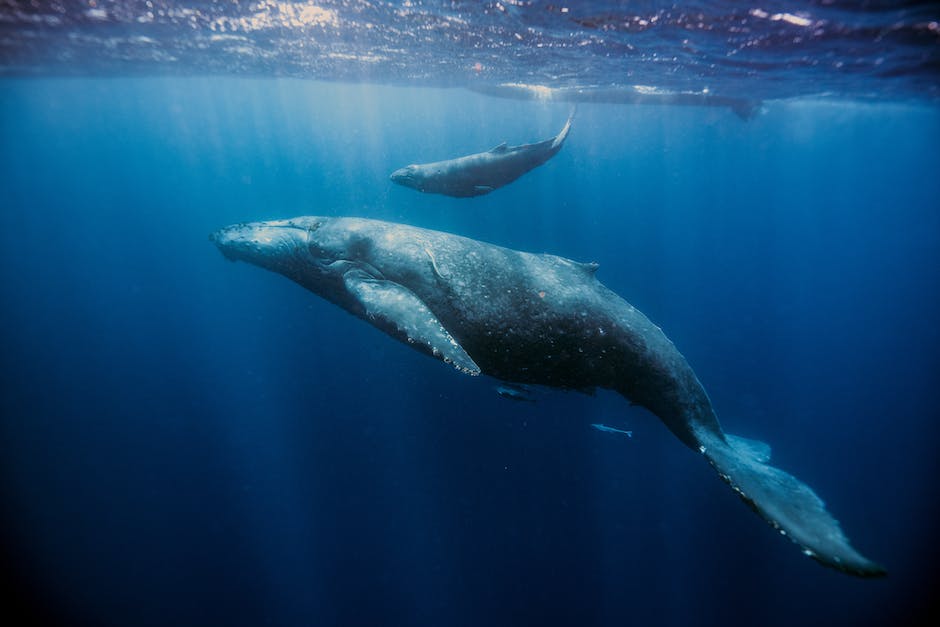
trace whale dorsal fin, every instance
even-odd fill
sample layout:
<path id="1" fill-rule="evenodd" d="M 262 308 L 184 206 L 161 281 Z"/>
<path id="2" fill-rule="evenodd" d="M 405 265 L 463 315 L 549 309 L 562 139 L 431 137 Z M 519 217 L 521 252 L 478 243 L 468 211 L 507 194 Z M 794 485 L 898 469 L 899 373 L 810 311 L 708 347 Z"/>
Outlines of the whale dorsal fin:
<path id="1" fill-rule="evenodd" d="M 491 149 L 489 152 L 495 154 L 499 154 L 504 153 L 508 151 L 508 147 L 507 142 L 503 142 Z"/>
<path id="2" fill-rule="evenodd" d="M 580 262 L 568 259 L 563 259 L 573 267 L 581 271 L 586 275 L 590 277 L 594 276 L 599 267 L 598 262 Z"/>
<path id="3" fill-rule="evenodd" d="M 367 321 L 394 337 L 452 365 L 466 374 L 477 375 L 482 371 L 418 296 L 404 286 L 389 280 L 374 278 L 362 270 L 351 270 L 344 275 L 344 283 L 349 293 L 362 305 Z"/>
<path id="4" fill-rule="evenodd" d="M 577 263 L 588 275 L 593 276 L 597 271 L 600 265 L 596 262 L 588 262 L 584 263 Z"/>

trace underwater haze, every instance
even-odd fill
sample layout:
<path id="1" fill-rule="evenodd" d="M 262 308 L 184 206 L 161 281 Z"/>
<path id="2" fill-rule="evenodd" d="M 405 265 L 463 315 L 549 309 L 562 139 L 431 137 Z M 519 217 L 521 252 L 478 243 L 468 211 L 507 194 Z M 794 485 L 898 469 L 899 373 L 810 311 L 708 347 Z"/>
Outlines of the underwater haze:
<path id="1" fill-rule="evenodd" d="M 937 609 L 940 446 L 940 149 L 935 8 L 811 3 L 811 15 L 779 1 L 740 12 L 777 32 L 811 21 L 831 55 L 883 61 L 845 75 L 794 62 L 759 73 L 772 44 L 743 46 L 750 68 L 698 62 L 720 54 L 703 27 L 702 56 L 688 51 L 655 89 L 639 89 L 614 66 L 591 64 L 638 35 L 667 47 L 691 21 L 674 18 L 666 35 L 615 17 L 618 3 L 599 3 L 587 28 L 612 39 L 579 48 L 566 45 L 565 14 L 542 3 L 508 2 L 479 14 L 457 2 L 435 12 L 419 3 L 254 3 L 219 23 L 215 4 L 199 3 L 190 40 L 177 22 L 156 23 L 146 36 L 172 47 L 186 67 L 129 52 L 106 28 L 146 28 L 138 13 L 115 19 L 117 3 L 33 13 L 24 3 L 1 2 L 0 12 L 0 439 L 0 614 L 36 625 L 696 625 L 914 625 Z M 776 465 L 812 485 L 860 552 L 886 566 L 887 578 L 861 580 L 818 565 L 758 517 L 653 415 L 607 390 L 592 395 L 533 387 L 516 403 L 489 377 L 468 377 L 407 347 L 279 275 L 225 259 L 207 236 L 227 224 L 301 215 L 358 216 L 446 231 L 506 247 L 601 264 L 596 276 L 660 326 L 696 370 L 726 431 L 771 443 Z M 388 180 L 397 168 L 553 137 L 576 103 L 577 112 L 564 148 L 548 162 L 492 193 L 471 199 L 419 193 Z M 373 35 L 363 16 L 350 35 L 340 32 L 353 7 L 371 23 L 406 30 L 420 8 L 427 24 L 451 23 L 488 41 L 450 39 L 451 57 L 439 40 Z M 274 6 L 328 29 L 308 57 L 283 44 L 292 31 L 244 27 Z M 433 71 L 402 71 L 386 80 L 348 55 L 367 56 L 381 45 L 392 69 L 408 49 L 449 61 Z M 209 23 L 242 25 L 236 34 L 271 56 L 225 49 L 255 62 L 211 62 Z M 546 36 L 513 57 L 512 34 L 487 23 L 503 14 Z M 504 60 L 475 71 L 469 48 Z M 891 46 L 872 35 L 882 24 L 899 24 Z M 833 16 L 860 29 L 839 40 Z M 636 58 L 645 79 L 664 66 Z"/>

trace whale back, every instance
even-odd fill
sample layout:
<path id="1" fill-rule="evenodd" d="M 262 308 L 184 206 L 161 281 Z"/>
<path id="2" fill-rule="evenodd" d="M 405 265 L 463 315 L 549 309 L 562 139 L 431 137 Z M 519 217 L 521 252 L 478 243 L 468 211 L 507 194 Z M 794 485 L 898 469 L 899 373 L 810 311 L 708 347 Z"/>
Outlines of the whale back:
<path id="1" fill-rule="evenodd" d="M 511 381 L 580 390 L 598 387 L 614 390 L 659 415 L 690 447 L 696 445 L 687 429 L 690 420 L 702 421 L 714 428 L 719 428 L 707 395 L 686 360 L 655 323 L 596 279 L 597 263 L 582 263 L 554 255 L 523 252 L 455 235 L 397 224 L 369 221 L 354 226 L 360 238 L 370 241 L 369 246 L 359 245 L 363 261 L 376 268 L 387 279 L 405 286 L 424 303 L 485 374 Z"/>

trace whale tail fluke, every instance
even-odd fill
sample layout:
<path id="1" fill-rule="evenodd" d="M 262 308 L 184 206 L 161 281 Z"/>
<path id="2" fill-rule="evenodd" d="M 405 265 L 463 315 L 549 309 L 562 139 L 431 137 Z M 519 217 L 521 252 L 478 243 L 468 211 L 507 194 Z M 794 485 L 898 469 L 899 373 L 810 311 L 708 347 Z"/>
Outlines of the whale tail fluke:
<path id="1" fill-rule="evenodd" d="M 568 118 L 564 126 L 555 138 L 551 146 L 551 150 L 559 150 L 566 139 L 570 130 L 572 122 L 575 116 L 577 108 L 576 107 L 572 107 Z"/>
<path id="2" fill-rule="evenodd" d="M 837 522 L 826 509 L 823 502 L 810 487 L 789 474 L 766 463 L 770 456 L 770 448 L 766 444 L 729 435 L 726 441 L 715 435 L 702 438 L 700 450 L 719 474 L 739 495 L 751 507 L 781 533 L 800 546 L 805 554 L 825 565 L 850 574 L 863 577 L 877 577 L 886 575 L 884 568 L 859 554 L 850 544 Z"/>

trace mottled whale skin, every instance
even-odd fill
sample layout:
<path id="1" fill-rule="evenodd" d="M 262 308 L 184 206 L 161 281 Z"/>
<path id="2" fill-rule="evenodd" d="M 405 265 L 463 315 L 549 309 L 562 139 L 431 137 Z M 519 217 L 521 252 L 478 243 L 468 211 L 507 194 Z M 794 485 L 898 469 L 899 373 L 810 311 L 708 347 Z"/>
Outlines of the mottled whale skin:
<path id="1" fill-rule="evenodd" d="M 487 374 L 504 381 L 581 390 L 599 387 L 612 389 L 657 415 L 686 446 L 703 455 L 740 497 L 782 534 L 794 541 L 805 553 L 825 565 L 858 576 L 883 576 L 884 570 L 855 551 L 821 501 L 809 487 L 787 473 L 768 464 L 771 449 L 765 444 L 724 433 L 703 387 L 683 356 L 657 326 L 595 278 L 596 264 L 583 264 L 552 255 L 525 253 L 442 232 L 361 218 L 299 217 L 294 219 L 233 225 L 215 232 L 211 238 L 228 259 L 245 261 L 283 275 L 414 348 L 444 361 L 469 374 Z"/>
<path id="2" fill-rule="evenodd" d="M 527 172 L 543 164 L 558 153 L 568 135 L 573 117 L 573 112 L 557 136 L 537 143 L 513 146 L 502 143 L 489 151 L 438 162 L 408 165 L 393 172 L 390 177 L 393 182 L 422 192 L 441 194 L 456 197 L 472 197 L 486 194 L 515 180 Z"/>

